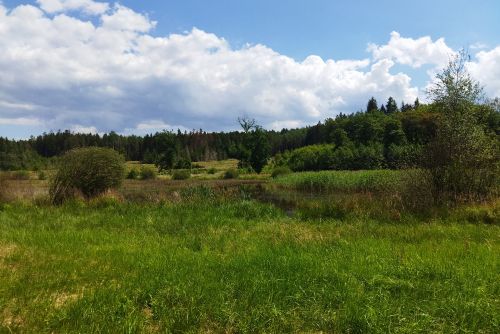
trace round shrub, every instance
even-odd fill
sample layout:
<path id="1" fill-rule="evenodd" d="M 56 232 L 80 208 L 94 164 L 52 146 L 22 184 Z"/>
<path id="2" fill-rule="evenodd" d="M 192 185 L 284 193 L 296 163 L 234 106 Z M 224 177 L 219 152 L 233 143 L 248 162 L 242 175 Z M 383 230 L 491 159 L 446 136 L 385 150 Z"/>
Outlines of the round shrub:
<path id="1" fill-rule="evenodd" d="M 273 177 L 271 178 L 276 178 L 280 176 L 285 175 L 292 173 L 291 169 L 290 168 L 285 166 L 280 166 L 282 167 L 277 167 L 273 170 L 271 176 Z"/>
<path id="2" fill-rule="evenodd" d="M 132 168 L 134 169 L 131 169 L 128 173 L 126 178 L 129 179 L 133 180 L 138 178 L 139 176 L 139 172 L 136 168 Z"/>
<path id="3" fill-rule="evenodd" d="M 234 169 L 228 169 L 224 174 L 223 178 L 226 179 L 235 179 L 239 177 L 239 173 L 238 170 Z"/>
<path id="4" fill-rule="evenodd" d="M 172 173 L 172 180 L 186 180 L 190 178 L 191 176 L 191 172 L 188 170 L 174 170 Z"/>
<path id="5" fill-rule="evenodd" d="M 156 179 L 157 175 L 157 172 L 155 168 L 147 166 L 142 166 L 140 173 L 140 179 L 145 180 Z"/>
<path id="6" fill-rule="evenodd" d="M 217 172 L 217 169 L 212 167 L 207 170 L 207 174 L 213 175 L 214 174 Z"/>
<path id="7" fill-rule="evenodd" d="M 90 147 L 86 148 L 75 149 L 68 152 L 61 158 L 59 168 L 51 183 L 50 192 L 53 203 L 61 203 L 67 199 L 74 197 L 75 193 L 79 192 L 88 199 L 99 195 L 112 188 L 118 187 L 121 183 L 123 179 L 125 171 L 124 159 L 118 152 L 107 148 Z"/>

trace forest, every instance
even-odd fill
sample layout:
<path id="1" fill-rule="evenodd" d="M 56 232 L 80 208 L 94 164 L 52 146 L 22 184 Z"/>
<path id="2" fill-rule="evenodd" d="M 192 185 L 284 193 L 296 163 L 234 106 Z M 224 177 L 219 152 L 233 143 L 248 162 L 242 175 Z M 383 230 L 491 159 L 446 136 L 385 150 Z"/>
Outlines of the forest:
<path id="1" fill-rule="evenodd" d="M 261 129 L 266 143 L 265 157 L 276 157 L 276 164 L 283 163 L 283 159 L 293 159 L 290 167 L 296 171 L 330 169 L 346 169 L 350 170 L 371 169 L 398 169 L 412 167 L 417 164 L 423 147 L 434 138 L 440 115 L 434 104 L 421 104 L 418 99 L 412 104 L 402 103 L 399 108 L 394 98 L 389 98 L 386 104 L 379 105 L 373 96 L 368 102 L 366 109 L 349 115 L 340 114 L 334 118 L 329 118 L 313 126 L 278 131 Z M 157 164 L 168 155 L 169 161 L 168 168 L 184 168 L 192 162 L 228 159 L 232 158 L 244 161 L 250 153 L 252 138 L 246 131 L 218 132 L 206 132 L 201 129 L 188 132 L 174 132 L 166 131 L 140 136 L 133 135 L 127 136 L 112 132 L 101 135 L 74 133 L 68 130 L 47 133 L 24 140 L 11 140 L 0 137 L 0 170 L 34 170 L 46 167 L 57 157 L 72 149 L 92 146 L 113 148 L 122 154 L 126 160 Z M 500 103 L 498 99 L 475 105 L 475 114 L 479 122 L 492 137 L 500 135 Z M 323 156 L 323 162 L 303 164 L 302 160 L 308 155 Z"/>

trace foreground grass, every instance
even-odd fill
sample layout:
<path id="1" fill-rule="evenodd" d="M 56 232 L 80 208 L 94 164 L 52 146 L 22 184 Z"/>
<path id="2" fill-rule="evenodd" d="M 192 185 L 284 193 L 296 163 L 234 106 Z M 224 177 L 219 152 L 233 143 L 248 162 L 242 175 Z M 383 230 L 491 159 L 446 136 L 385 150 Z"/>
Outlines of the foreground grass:
<path id="1" fill-rule="evenodd" d="M 73 204 L 58 208 L 15 204 L 3 206 L 0 212 L 0 332 L 317 332 L 471 332 L 498 333 L 500 329 L 500 229 L 498 225 L 470 224 L 459 221 L 406 222 L 395 224 L 366 220 L 301 220 L 289 218 L 272 206 L 244 200 L 226 201 L 208 199 L 177 204 L 150 206 L 97 202 L 92 205 Z"/>

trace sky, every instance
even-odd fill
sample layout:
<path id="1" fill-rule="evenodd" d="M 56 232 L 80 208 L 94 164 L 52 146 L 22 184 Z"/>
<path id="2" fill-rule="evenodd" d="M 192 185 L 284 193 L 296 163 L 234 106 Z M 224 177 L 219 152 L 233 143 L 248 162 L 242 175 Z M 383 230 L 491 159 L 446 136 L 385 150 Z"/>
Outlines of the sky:
<path id="1" fill-rule="evenodd" d="M 167 129 L 222 131 L 237 129 L 238 116 L 251 117 L 268 129 L 292 128 L 316 123 L 326 118 L 363 109 L 372 95 L 382 104 L 391 95 L 398 101 L 412 102 L 418 97 L 425 102 L 425 90 L 434 76 L 459 49 L 464 48 L 472 55 L 467 69 L 483 86 L 488 97 L 500 96 L 500 2 L 495 0 L 373 1 L 337 1 L 317 0 L 299 1 L 225 0 L 141 1 L 47 0 L 23 1 L 3 0 L 0 6 L 0 137 L 24 138 L 44 132 L 68 129 L 75 132 L 104 133 L 112 130 L 119 133 L 141 135 Z"/>

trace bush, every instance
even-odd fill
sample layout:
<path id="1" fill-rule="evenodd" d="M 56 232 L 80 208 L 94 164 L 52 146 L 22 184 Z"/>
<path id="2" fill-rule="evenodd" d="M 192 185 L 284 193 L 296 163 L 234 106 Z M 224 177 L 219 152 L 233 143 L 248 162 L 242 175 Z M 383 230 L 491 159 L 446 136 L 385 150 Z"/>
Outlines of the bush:
<path id="1" fill-rule="evenodd" d="M 234 169 L 230 169 L 226 171 L 223 176 L 224 179 L 235 179 L 239 177 L 239 173 L 238 170 Z"/>
<path id="2" fill-rule="evenodd" d="M 333 165 L 332 159 L 334 154 L 334 145 L 312 145 L 297 149 L 291 152 L 288 160 L 288 164 L 290 168 L 294 171 L 315 171 L 332 169 Z"/>
<path id="3" fill-rule="evenodd" d="M 157 175 L 157 173 L 156 169 L 153 168 L 148 166 L 142 166 L 139 177 L 140 177 L 141 180 L 145 180 L 156 179 Z"/>
<path id="4" fill-rule="evenodd" d="M 208 174 L 212 175 L 216 173 L 217 171 L 217 169 L 212 167 L 213 168 L 209 168 L 207 171 Z"/>
<path id="5" fill-rule="evenodd" d="M 291 173 L 292 173 L 291 169 L 287 167 L 276 167 L 272 172 L 271 176 L 273 177 L 271 178 L 276 178 L 283 175 L 287 175 Z"/>
<path id="6" fill-rule="evenodd" d="M 172 173 L 172 180 L 186 180 L 190 178 L 191 177 L 191 173 L 190 170 L 174 170 Z"/>
<path id="7" fill-rule="evenodd" d="M 52 202 L 58 204 L 74 197 L 77 192 L 80 192 L 85 198 L 89 199 L 97 196 L 112 188 L 118 187 L 121 183 L 125 172 L 124 165 L 124 159 L 119 153 L 111 149 L 105 148 L 90 147 L 86 148 L 75 149 L 68 152 L 61 158 L 58 171 L 51 182 L 50 191 Z"/>
<path id="8" fill-rule="evenodd" d="M 131 179 L 133 180 L 138 178 L 139 176 L 139 172 L 136 168 L 132 168 L 134 169 L 131 169 L 128 173 L 126 177 L 127 179 Z"/>
<path id="9" fill-rule="evenodd" d="M 38 173 L 38 180 L 46 180 L 47 177 L 46 176 L 45 172 L 41 170 Z"/>
<path id="10" fill-rule="evenodd" d="M 175 164 L 174 167 L 174 169 L 191 169 L 192 167 L 192 163 L 190 159 L 186 158 L 179 158 Z"/>

